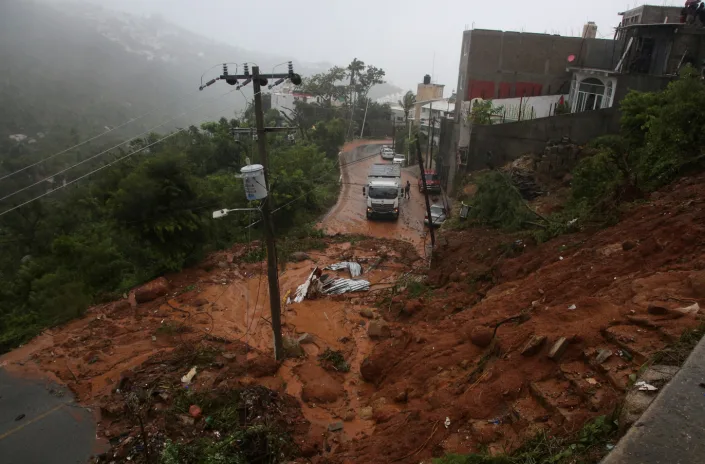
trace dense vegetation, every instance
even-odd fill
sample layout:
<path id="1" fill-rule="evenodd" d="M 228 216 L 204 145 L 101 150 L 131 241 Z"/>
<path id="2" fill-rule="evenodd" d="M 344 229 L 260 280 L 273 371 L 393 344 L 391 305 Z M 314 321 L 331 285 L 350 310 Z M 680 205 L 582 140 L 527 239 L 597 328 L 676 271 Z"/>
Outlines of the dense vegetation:
<path id="1" fill-rule="evenodd" d="M 547 217 L 540 216 L 531 209 L 511 182 L 508 175 L 500 171 L 490 171 L 477 180 L 478 190 L 472 201 L 471 217 L 481 222 L 500 228 L 513 231 L 525 229 L 534 230 L 537 237 L 543 240 L 582 226 L 607 224 L 617 219 L 621 203 L 637 200 L 687 173 L 702 170 L 704 157 L 702 151 L 705 144 L 705 83 L 692 68 L 686 67 L 678 79 L 674 81 L 662 92 L 630 92 L 621 103 L 621 134 L 599 137 L 591 143 L 596 155 L 583 158 L 573 170 L 570 197 L 561 211 Z"/>
<path id="2" fill-rule="evenodd" d="M 91 303 L 117 297 L 134 286 L 165 272 L 178 270 L 197 261 L 209 251 L 225 247 L 236 241 L 256 237 L 260 229 L 244 227 L 258 219 L 256 214 L 234 214 L 222 220 L 212 220 L 213 209 L 247 207 L 241 180 L 234 178 L 247 157 L 257 163 L 255 144 L 247 133 L 238 140 L 231 135 L 231 129 L 247 122 L 223 119 L 203 124 L 202 128 L 190 127 L 161 142 L 156 134 L 132 143 L 129 150 L 105 156 L 110 161 L 151 144 L 147 149 L 107 168 L 79 183 L 35 201 L 0 217 L 0 352 L 9 349 L 46 327 L 78 316 Z M 272 194 L 274 206 L 281 209 L 274 216 L 276 231 L 289 234 L 305 233 L 306 225 L 336 200 L 338 184 L 337 152 L 344 140 L 344 125 L 337 119 L 320 122 L 307 138 L 292 144 L 285 135 L 269 136 Z M 12 192 L 19 184 L 27 185 L 37 178 L 38 166 L 10 178 L 13 182 L 0 184 L 0 198 Z M 42 193 L 45 183 L 0 202 L 0 213 L 21 202 Z M 0 166 L 0 176 L 16 167 L 15 157 L 4 157 Z M 81 174 L 70 171 L 53 179 L 56 185 Z M 23 156 L 15 154 L 25 162 L 41 154 L 25 149 Z M 87 172 L 97 166 L 89 164 L 76 169 Z"/>

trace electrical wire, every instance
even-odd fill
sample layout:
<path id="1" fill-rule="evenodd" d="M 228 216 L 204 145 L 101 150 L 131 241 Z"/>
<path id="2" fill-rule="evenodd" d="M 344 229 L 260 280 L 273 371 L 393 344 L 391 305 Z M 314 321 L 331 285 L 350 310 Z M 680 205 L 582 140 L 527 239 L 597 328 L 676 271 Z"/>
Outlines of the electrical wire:
<path id="1" fill-rule="evenodd" d="M 158 108 L 147 112 L 137 117 L 132 118 L 117 126 L 70 147 L 53 154 L 36 162 L 4 175 L 0 177 L 0 181 L 13 176 L 28 169 L 32 168 L 61 155 L 75 149 L 87 144 L 99 138 L 124 127 L 149 115 L 158 111 Z M 178 99 L 177 102 L 181 101 L 198 93 L 198 91 L 196 91 Z M 159 109 L 164 109 L 166 105 Z"/>
<path id="2" fill-rule="evenodd" d="M 234 92 L 234 89 L 233 89 L 217 97 L 212 98 L 183 112 L 176 116 L 155 126 L 140 134 L 103 151 L 82 160 L 75 164 L 37 181 L 34 183 L 19 189 L 1 198 L 0 201 L 5 200 L 17 194 L 27 190 L 48 180 L 56 176 L 64 173 L 74 168 L 103 155 L 119 147 L 137 139 L 143 136 L 151 133 L 155 130 L 189 113 L 189 112 L 199 108 L 211 102 L 224 97 L 230 93 Z"/>

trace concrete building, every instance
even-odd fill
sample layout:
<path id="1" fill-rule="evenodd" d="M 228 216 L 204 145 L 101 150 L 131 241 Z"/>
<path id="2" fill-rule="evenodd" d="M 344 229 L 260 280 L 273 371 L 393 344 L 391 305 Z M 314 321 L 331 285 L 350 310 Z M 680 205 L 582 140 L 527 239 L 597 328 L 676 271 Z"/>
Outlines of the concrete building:
<path id="1" fill-rule="evenodd" d="M 673 6 L 666 6 L 644 5 L 619 13 L 623 18 L 620 26 L 626 26 L 636 24 L 648 24 L 671 23 L 680 23 L 680 15 L 683 7 Z"/>
<path id="2" fill-rule="evenodd" d="M 436 100 L 443 99 L 444 89 L 445 85 L 436 84 L 428 82 L 430 83 L 422 83 L 418 84 L 416 98 L 417 104 L 415 105 L 414 116 L 414 120 L 416 124 L 419 124 L 421 118 L 423 102 L 427 102 L 430 100 Z"/>

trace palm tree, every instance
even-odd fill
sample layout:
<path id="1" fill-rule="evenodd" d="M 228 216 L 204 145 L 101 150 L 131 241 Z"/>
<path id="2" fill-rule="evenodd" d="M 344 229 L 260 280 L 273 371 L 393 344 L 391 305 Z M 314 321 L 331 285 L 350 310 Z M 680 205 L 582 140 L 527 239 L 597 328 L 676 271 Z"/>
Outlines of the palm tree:
<path id="1" fill-rule="evenodd" d="M 405 122 L 408 127 L 409 113 L 414 107 L 416 103 L 416 97 L 412 91 L 407 91 L 402 100 L 398 100 L 398 104 L 403 108 L 405 116 Z"/>

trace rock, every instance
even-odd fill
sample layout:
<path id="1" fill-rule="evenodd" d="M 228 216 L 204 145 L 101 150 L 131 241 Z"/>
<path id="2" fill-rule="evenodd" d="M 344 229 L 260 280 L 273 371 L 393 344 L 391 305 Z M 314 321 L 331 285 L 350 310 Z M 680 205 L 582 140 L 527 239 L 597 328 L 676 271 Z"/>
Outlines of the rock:
<path id="1" fill-rule="evenodd" d="M 475 327 L 472 331 L 470 335 L 470 339 L 473 344 L 481 348 L 485 348 L 490 345 L 494 337 L 494 330 L 490 329 L 486 327 Z"/>
<path id="2" fill-rule="evenodd" d="M 349 422 L 354 420 L 356 416 L 354 411 L 350 410 L 348 411 L 347 411 L 343 417 L 343 419 L 345 422 Z"/>
<path id="3" fill-rule="evenodd" d="M 424 306 L 422 302 L 420 300 L 416 299 L 414 300 L 410 300 L 406 302 L 404 306 L 403 311 L 408 314 L 413 314 L 418 312 L 422 310 Z"/>
<path id="4" fill-rule="evenodd" d="M 624 432 L 636 422 L 658 394 L 664 385 L 670 381 L 680 368 L 676 366 L 662 366 L 653 366 L 646 371 L 639 377 L 639 381 L 643 381 L 659 389 L 656 391 L 641 391 L 637 387 L 633 386 L 626 396 L 620 413 L 619 422 L 620 431 Z"/>
<path id="5" fill-rule="evenodd" d="M 209 302 L 207 299 L 203 298 L 198 298 L 194 300 L 192 304 L 195 307 L 200 307 L 209 304 Z"/>
<path id="6" fill-rule="evenodd" d="M 290 255 L 290 260 L 294 262 L 300 262 L 308 260 L 310 260 L 310 256 L 307 253 L 303 252 L 295 252 Z"/>
<path id="7" fill-rule="evenodd" d="M 459 282 L 460 280 L 460 275 L 458 272 L 454 272 L 449 276 L 449 280 L 452 282 Z"/>
<path id="8" fill-rule="evenodd" d="M 532 356 L 538 353 L 541 349 L 546 341 L 546 337 L 533 335 L 529 339 L 524 346 L 521 351 L 521 355 L 526 356 Z"/>
<path id="9" fill-rule="evenodd" d="M 647 311 L 649 314 L 654 315 L 664 315 L 668 314 L 669 310 L 668 308 L 659 305 L 653 304 L 649 304 Z"/>
<path id="10" fill-rule="evenodd" d="M 401 391 L 394 397 L 394 401 L 398 403 L 406 403 L 408 400 L 408 390 L 405 389 Z"/>
<path id="11" fill-rule="evenodd" d="M 310 344 L 314 343 L 314 338 L 311 334 L 307 333 L 305 333 L 300 336 L 299 336 L 297 340 L 298 344 L 302 345 L 303 344 Z"/>
<path id="12" fill-rule="evenodd" d="M 343 430 L 344 426 L 343 422 L 342 421 L 338 421 L 338 422 L 331 423 L 328 427 L 328 431 L 333 432 L 339 431 Z"/>
<path id="13" fill-rule="evenodd" d="M 459 365 L 462 369 L 467 369 L 469 365 L 469 360 L 465 359 L 460 362 Z"/>
<path id="14" fill-rule="evenodd" d="M 554 344 L 549 352 L 548 357 L 554 361 L 558 361 L 562 356 L 565 352 L 569 344 L 569 343 L 566 337 L 560 337 Z"/>
<path id="15" fill-rule="evenodd" d="M 373 310 L 368 308 L 364 308 L 360 310 L 360 315 L 363 317 L 370 319 L 374 319 L 375 315 Z"/>
<path id="16" fill-rule="evenodd" d="M 303 349 L 297 340 L 289 337 L 283 337 L 283 349 L 286 356 L 291 358 L 304 357 L 305 353 Z"/>
<path id="17" fill-rule="evenodd" d="M 217 263 L 217 267 L 221 269 L 226 269 L 229 267 L 227 262 L 225 261 L 220 261 Z"/>
<path id="18" fill-rule="evenodd" d="M 160 277 L 141 286 L 134 290 L 135 299 L 137 303 L 143 303 L 152 301 L 162 296 L 166 295 L 169 290 L 169 284 L 166 278 Z"/>
<path id="19" fill-rule="evenodd" d="M 364 380 L 368 382 L 375 383 L 382 378 L 384 372 L 381 366 L 377 363 L 372 361 L 371 358 L 367 357 L 362 361 L 360 368 L 360 372 L 361 376 Z"/>
<path id="20" fill-rule="evenodd" d="M 634 249 L 637 245 L 635 242 L 631 241 L 626 241 L 622 243 L 622 247 L 623 251 L 628 251 Z"/>
<path id="21" fill-rule="evenodd" d="M 689 276 L 688 280 L 691 288 L 695 297 L 700 298 L 705 298 L 705 271 L 700 271 L 698 272 L 694 272 Z"/>
<path id="22" fill-rule="evenodd" d="M 391 330 L 387 324 L 382 321 L 377 320 L 375 321 L 371 321 L 368 327 L 368 336 L 373 339 L 378 339 L 387 338 L 391 336 Z"/>
<path id="23" fill-rule="evenodd" d="M 368 420 L 372 419 L 373 415 L 373 408 L 371 407 L 364 407 L 359 410 L 359 417 L 364 420 Z"/>
<path id="24" fill-rule="evenodd" d="M 603 363 L 613 355 L 612 351 L 607 349 L 603 349 L 598 352 L 598 353 L 595 361 L 597 365 L 601 365 Z"/>
<path id="25" fill-rule="evenodd" d="M 236 359 L 237 355 L 236 353 L 228 352 L 224 352 L 223 355 L 224 358 L 228 360 Z"/>

